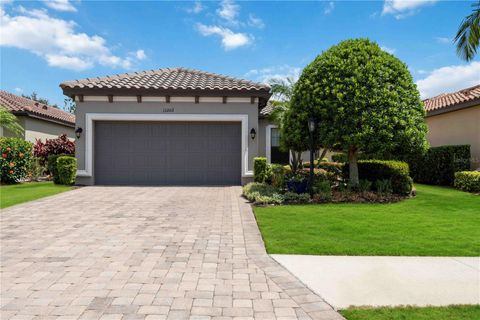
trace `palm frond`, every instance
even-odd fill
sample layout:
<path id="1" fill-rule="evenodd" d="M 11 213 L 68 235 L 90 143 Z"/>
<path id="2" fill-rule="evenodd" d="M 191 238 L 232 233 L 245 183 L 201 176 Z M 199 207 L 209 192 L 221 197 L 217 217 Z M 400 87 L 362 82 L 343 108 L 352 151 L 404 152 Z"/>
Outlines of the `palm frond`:
<path id="1" fill-rule="evenodd" d="M 479 46 L 480 40 L 480 1 L 472 5 L 474 11 L 463 20 L 455 37 L 454 41 L 457 46 L 457 54 L 463 59 L 467 61 L 471 61 L 475 56 L 477 52 Z"/>
<path id="2" fill-rule="evenodd" d="M 0 105 L 0 127 L 4 128 L 13 133 L 16 135 L 21 136 L 23 133 L 23 129 L 19 123 L 17 118 L 4 107 Z"/>

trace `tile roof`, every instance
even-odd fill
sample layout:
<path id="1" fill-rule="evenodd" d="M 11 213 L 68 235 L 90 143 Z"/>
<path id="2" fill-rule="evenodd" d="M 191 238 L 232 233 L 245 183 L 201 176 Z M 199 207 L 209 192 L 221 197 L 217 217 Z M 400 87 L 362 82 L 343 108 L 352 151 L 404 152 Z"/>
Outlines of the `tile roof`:
<path id="1" fill-rule="evenodd" d="M 15 114 L 22 113 L 27 113 L 27 115 L 32 115 L 43 119 L 48 121 L 59 122 L 63 123 L 70 126 L 75 126 L 75 115 L 72 114 L 51 106 L 46 105 L 30 99 L 26 98 L 1 90 L 0 91 L 0 105 L 5 107 L 8 110 Z"/>
<path id="2" fill-rule="evenodd" d="M 261 118 L 265 118 L 269 116 L 272 112 L 274 108 L 274 107 L 270 100 L 266 105 L 266 106 L 260 109 L 259 113 L 259 117 Z"/>
<path id="3" fill-rule="evenodd" d="M 480 105 L 480 84 L 478 85 L 455 92 L 449 93 L 444 93 L 434 97 L 423 100 L 424 104 L 427 114 L 435 112 L 447 111 L 453 107 L 457 107 L 464 103 L 477 101 Z"/>
<path id="4" fill-rule="evenodd" d="M 121 74 L 111 76 L 91 78 L 63 82 L 60 86 L 66 94 L 73 89 L 108 89 L 157 90 L 167 91 L 168 90 L 210 90 L 256 92 L 265 94 L 269 94 L 270 88 L 268 85 L 207 72 L 184 68 L 166 68 L 154 70 Z"/>

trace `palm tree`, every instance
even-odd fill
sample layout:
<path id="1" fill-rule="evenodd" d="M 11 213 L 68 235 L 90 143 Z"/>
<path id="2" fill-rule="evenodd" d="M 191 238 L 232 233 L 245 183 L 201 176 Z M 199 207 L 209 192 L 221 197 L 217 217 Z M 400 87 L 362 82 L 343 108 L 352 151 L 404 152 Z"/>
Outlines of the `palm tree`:
<path id="1" fill-rule="evenodd" d="M 270 84 L 272 93 L 272 98 L 269 103 L 272 105 L 272 111 L 269 117 L 271 121 L 275 123 L 280 127 L 282 123 L 282 120 L 286 110 L 288 109 L 293 93 L 293 88 L 295 83 L 294 78 L 288 77 L 285 79 L 272 79 L 269 84 Z"/>
<path id="2" fill-rule="evenodd" d="M 0 127 L 4 128 L 13 133 L 20 136 L 23 134 L 23 129 L 19 123 L 17 118 L 4 107 L 0 105 Z"/>
<path id="3" fill-rule="evenodd" d="M 472 4 L 473 9 L 472 13 L 463 20 L 455 37 L 454 42 L 456 42 L 457 48 L 457 54 L 463 59 L 467 61 L 471 61 L 476 54 L 480 41 L 480 0 L 479 2 Z"/>

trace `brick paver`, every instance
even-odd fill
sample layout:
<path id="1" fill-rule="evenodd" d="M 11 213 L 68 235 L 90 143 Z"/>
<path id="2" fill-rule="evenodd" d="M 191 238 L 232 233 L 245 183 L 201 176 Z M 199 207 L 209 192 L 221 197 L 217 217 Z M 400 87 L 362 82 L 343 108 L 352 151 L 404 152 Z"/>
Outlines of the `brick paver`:
<path id="1" fill-rule="evenodd" d="M 326 303 L 267 255 L 250 206 L 240 197 L 241 189 L 237 187 L 86 187 L 52 197 L 2 210 L 1 219 L 1 319 L 196 319 L 201 320 L 256 319 L 344 319 Z"/>

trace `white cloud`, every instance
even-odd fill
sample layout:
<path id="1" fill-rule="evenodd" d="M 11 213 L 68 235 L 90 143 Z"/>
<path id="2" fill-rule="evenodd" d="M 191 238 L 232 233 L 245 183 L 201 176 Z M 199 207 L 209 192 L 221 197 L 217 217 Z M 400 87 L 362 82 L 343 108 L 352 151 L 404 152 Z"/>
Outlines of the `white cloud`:
<path id="1" fill-rule="evenodd" d="M 135 57 L 139 60 L 143 60 L 147 57 L 144 50 L 137 50 L 135 53 Z"/>
<path id="2" fill-rule="evenodd" d="M 276 65 L 278 66 L 273 66 L 257 69 L 252 69 L 245 73 L 244 76 L 245 77 L 259 82 L 268 83 L 272 80 L 284 80 L 288 78 L 292 78 L 295 82 L 299 78 L 302 68 L 298 67 L 294 67 L 289 65 Z"/>
<path id="3" fill-rule="evenodd" d="M 450 38 L 446 37 L 435 37 L 435 40 L 439 43 L 444 44 L 448 44 L 452 43 L 452 40 Z"/>
<path id="4" fill-rule="evenodd" d="M 199 1 L 195 1 L 193 7 L 187 9 L 185 10 L 189 13 L 198 14 L 204 10 L 205 9 L 201 2 Z"/>
<path id="5" fill-rule="evenodd" d="M 389 14 L 394 15 L 396 19 L 401 19 L 416 13 L 419 7 L 433 4 L 439 0 L 385 0 L 383 8 L 382 15 Z"/>
<path id="6" fill-rule="evenodd" d="M 427 77 L 416 82 L 422 98 L 428 98 L 444 93 L 456 91 L 461 89 L 480 84 L 480 62 L 473 62 L 466 65 L 456 65 L 448 66 L 433 70 Z"/>
<path id="7" fill-rule="evenodd" d="M 325 14 L 327 15 L 332 13 L 335 7 L 335 3 L 332 1 L 328 2 L 325 6 L 324 13 Z"/>
<path id="8" fill-rule="evenodd" d="M 203 36 L 218 35 L 222 38 L 222 45 L 225 50 L 230 50 L 234 49 L 250 44 L 252 41 L 252 37 L 244 33 L 236 33 L 231 30 L 230 29 L 218 26 L 209 26 L 198 23 L 197 25 L 197 29 Z"/>
<path id="9" fill-rule="evenodd" d="M 122 58 L 113 54 L 107 45 L 105 39 L 99 36 L 95 35 L 90 36 L 85 33 L 76 32 L 77 23 L 73 22 L 51 17 L 48 14 L 45 10 L 27 10 L 21 6 L 18 7 L 19 15 L 13 16 L 9 15 L 2 8 L 0 11 L 0 46 L 11 47 L 27 50 L 45 59 L 50 66 L 74 70 L 83 70 L 91 68 L 96 64 L 129 69 L 134 61 L 131 57 Z"/>
<path id="10" fill-rule="evenodd" d="M 393 54 L 395 53 L 396 49 L 387 47 L 388 46 L 383 46 L 379 47 L 382 48 L 380 49 L 388 53 Z"/>
<path id="11" fill-rule="evenodd" d="M 240 7 L 232 0 L 223 0 L 220 5 L 220 8 L 217 9 L 217 14 L 222 18 L 231 23 L 236 24 L 239 22 L 236 19 L 239 13 Z"/>
<path id="12" fill-rule="evenodd" d="M 265 25 L 262 19 L 258 17 L 257 17 L 253 14 L 249 14 L 248 25 L 251 26 L 261 29 L 264 28 Z"/>
<path id="13" fill-rule="evenodd" d="M 24 92 L 23 91 L 23 89 L 18 87 L 14 88 L 15 92 L 20 93 Z"/>
<path id="14" fill-rule="evenodd" d="M 50 8 L 58 11 L 69 12 L 76 12 L 77 10 L 69 0 L 43 0 L 46 6 Z"/>

